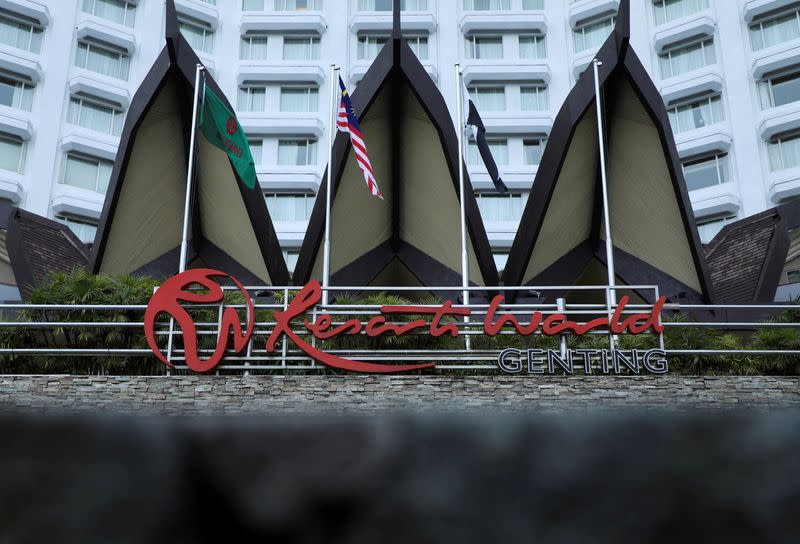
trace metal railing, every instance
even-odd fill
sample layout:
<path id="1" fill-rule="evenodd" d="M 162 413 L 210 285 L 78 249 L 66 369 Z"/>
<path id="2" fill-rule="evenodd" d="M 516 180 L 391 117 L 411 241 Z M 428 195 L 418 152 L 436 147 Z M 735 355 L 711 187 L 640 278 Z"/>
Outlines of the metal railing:
<path id="1" fill-rule="evenodd" d="M 607 316 L 609 286 L 504 286 L 495 288 L 471 287 L 473 303 L 463 307 L 454 303 L 453 308 L 470 308 L 470 318 L 447 321 L 458 328 L 458 338 L 432 342 L 425 329 L 410 333 L 399 346 L 386 339 L 351 338 L 347 341 L 318 341 L 305 326 L 302 317 L 294 321 L 291 330 L 304 341 L 331 354 L 357 361 L 391 363 L 435 363 L 436 371 L 447 372 L 459 371 L 498 372 L 498 354 L 519 336 L 518 348 L 522 349 L 542 345 L 563 350 L 571 347 L 576 338 L 565 334 L 548 342 L 539 329 L 530 337 L 521 337 L 513 327 L 505 327 L 493 341 L 484 334 L 484 323 L 492 294 L 522 293 L 527 301 L 501 304 L 497 311 L 516 317 L 522 325 L 529 324 L 533 311 L 543 315 L 564 314 L 581 325 L 598 316 Z M 53 305 L 7 304 L 0 307 L 3 316 L 16 315 L 16 319 L 2 318 L 0 329 L 8 332 L 5 345 L 0 346 L 0 357 L 71 357 L 156 358 L 144 342 L 144 305 Z M 236 307 L 244 327 L 248 319 L 254 319 L 254 332 L 245 351 L 238 353 L 228 353 L 215 372 L 318 372 L 324 367 L 306 354 L 284 335 L 274 352 L 267 352 L 266 343 L 277 325 L 269 312 L 285 310 L 299 287 L 248 286 L 244 288 L 254 301 L 255 316 L 246 315 L 246 307 L 243 303 L 197 304 L 183 306 L 189 312 L 216 311 L 216 317 L 195 322 L 202 347 L 198 354 L 206 357 L 213 352 L 221 323 L 223 308 Z M 743 305 L 710 305 L 667 303 L 658 317 L 665 333 L 646 332 L 644 343 L 671 356 L 724 356 L 797 357 L 800 363 L 800 349 L 674 349 L 664 339 L 672 330 L 712 329 L 733 332 L 799 328 L 800 321 L 769 320 L 769 316 L 790 312 L 800 313 L 800 305 L 784 304 Z M 355 318 L 364 323 L 381 314 L 380 305 L 360 304 L 334 304 L 314 306 L 304 317 L 312 322 L 323 313 L 330 315 L 333 327 Z M 398 295 L 411 302 L 432 292 L 461 295 L 463 287 L 391 287 L 335 286 L 330 289 L 334 294 L 359 293 L 363 296 L 380 293 Z M 186 370 L 181 328 L 171 328 L 169 316 L 162 313 L 155 332 L 162 350 L 175 365 L 174 371 Z M 617 298 L 627 294 L 640 302 L 626 305 L 622 316 L 652 312 L 653 305 L 641 302 L 641 297 L 658 300 L 659 287 L 646 286 L 613 286 Z M 119 330 L 141 340 L 134 346 L 75 346 L 77 337 Z M 758 319 L 729 322 L 718 320 L 720 315 L 732 311 L 759 313 Z M 608 328 L 590 331 L 599 346 L 605 337 L 606 349 L 613 348 L 612 334 Z M 593 296 L 603 302 L 571 303 L 563 298 L 567 293 L 580 297 Z M 63 312 L 79 313 L 83 318 L 63 318 Z M 135 320 L 121 321 L 115 316 L 123 312 Z M 235 287 L 222 287 L 227 294 L 237 291 Z M 432 303 L 418 307 L 439 307 Z M 163 374 L 171 370 L 164 365 Z M 400 320 L 388 323 L 403 324 Z"/>

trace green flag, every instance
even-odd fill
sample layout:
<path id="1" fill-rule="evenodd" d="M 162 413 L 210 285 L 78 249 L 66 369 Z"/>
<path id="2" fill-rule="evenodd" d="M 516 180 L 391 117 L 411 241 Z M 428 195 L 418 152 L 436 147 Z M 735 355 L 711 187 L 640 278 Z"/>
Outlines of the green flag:
<path id="1" fill-rule="evenodd" d="M 207 140 L 216 147 L 226 152 L 240 178 L 247 188 L 252 189 L 256 186 L 257 180 L 254 162 L 249 145 L 243 130 L 235 115 L 225 104 L 208 86 L 204 85 L 204 93 L 200 117 L 200 127 Z"/>

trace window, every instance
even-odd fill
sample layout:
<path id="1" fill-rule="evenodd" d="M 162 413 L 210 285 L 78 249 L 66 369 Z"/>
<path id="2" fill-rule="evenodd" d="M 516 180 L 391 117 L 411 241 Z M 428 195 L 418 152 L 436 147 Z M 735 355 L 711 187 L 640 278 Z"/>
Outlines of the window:
<path id="1" fill-rule="evenodd" d="M 498 273 L 502 274 L 507 264 L 509 257 L 509 251 L 493 251 L 493 257 Z"/>
<path id="2" fill-rule="evenodd" d="M 428 60 L 429 56 L 428 49 L 428 40 L 427 36 L 405 36 L 406 40 L 410 47 L 419 60 Z"/>
<path id="3" fill-rule="evenodd" d="M 523 111 L 549 111 L 549 97 L 547 87 L 542 85 L 543 86 L 524 86 L 520 88 L 521 96 L 521 107 Z"/>
<path id="4" fill-rule="evenodd" d="M 98 228 L 96 223 L 80 218 L 74 218 L 70 216 L 56 216 L 55 220 L 63 224 L 67 225 L 70 229 L 83 243 L 88 244 L 94 242 L 97 229 Z"/>
<path id="5" fill-rule="evenodd" d="M 795 133 L 790 135 L 780 136 L 769 141 L 767 145 L 771 171 L 779 171 L 800 166 L 800 133 Z"/>
<path id="6" fill-rule="evenodd" d="M 68 153 L 64 162 L 62 183 L 76 187 L 100 193 L 105 193 L 107 189 L 113 167 L 113 162 L 73 153 Z"/>
<path id="7" fill-rule="evenodd" d="M 466 54 L 469 59 L 503 59 L 503 48 L 502 37 L 498 36 L 488 36 L 472 35 L 466 37 Z"/>
<path id="8" fill-rule="evenodd" d="M 533 10 L 544 10 L 544 0 L 523 0 L 522 5 L 522 9 L 526 11 Z"/>
<path id="9" fill-rule="evenodd" d="M 599 48 L 608 37 L 615 23 L 615 16 L 606 16 L 599 19 L 593 19 L 579 22 L 573 32 L 575 51 L 580 52 L 595 48 Z"/>
<path id="10" fill-rule="evenodd" d="M 389 38 L 384 35 L 359 35 L 358 40 L 357 56 L 359 60 L 374 60 Z M 406 41 L 412 50 L 420 60 L 427 60 L 429 57 L 427 36 L 421 36 L 405 35 Z"/>
<path id="11" fill-rule="evenodd" d="M 264 11 L 265 7 L 265 0 L 242 0 L 242 11 Z"/>
<path id="12" fill-rule="evenodd" d="M 284 250 L 282 251 L 290 276 L 294 273 L 299 257 L 299 250 Z"/>
<path id="13" fill-rule="evenodd" d="M 82 5 L 82 11 L 124 26 L 133 27 L 135 22 L 135 18 L 136 4 L 123 0 L 83 0 Z"/>
<path id="14" fill-rule="evenodd" d="M 547 56 L 545 44 L 545 37 L 540 35 L 521 35 L 519 38 L 519 57 L 522 59 L 541 59 Z"/>
<path id="15" fill-rule="evenodd" d="M 490 193 L 479 193 L 475 195 L 480 212 L 485 223 L 519 223 L 528 198 L 528 192 L 509 192 L 504 194 Z"/>
<path id="16" fill-rule="evenodd" d="M 82 68 L 104 75 L 118 79 L 127 80 L 129 76 L 130 60 L 126 53 L 110 46 L 100 45 L 93 42 L 79 42 L 77 47 L 75 63 L 77 67 Z"/>
<path id="17" fill-rule="evenodd" d="M 297 11 L 301 12 L 308 11 L 320 11 L 322 8 L 322 0 L 275 0 L 275 11 Z M 262 4 L 263 4 L 263 0 L 261 0 Z"/>
<path id="18" fill-rule="evenodd" d="M 238 95 L 238 110 L 245 112 L 266 112 L 266 87 L 246 86 L 248 87 L 240 87 Z"/>
<path id="19" fill-rule="evenodd" d="M 498 165 L 504 165 L 508 164 L 508 143 L 506 139 L 487 139 L 492 155 Z M 470 139 L 467 150 L 467 156 L 468 164 L 474 166 L 483 165 L 482 159 L 476 145 L 475 141 Z"/>
<path id="20" fill-rule="evenodd" d="M 40 53 L 41 49 L 43 31 L 42 27 L 23 20 L 14 18 L 6 13 L 0 14 L 0 43 L 13 47 L 34 53 Z"/>
<path id="21" fill-rule="evenodd" d="M 68 111 L 68 122 L 72 124 L 77 125 L 96 131 L 117 136 L 121 134 L 124 118 L 124 112 L 118 107 L 93 99 L 87 99 L 83 97 L 73 96 L 70 100 Z"/>
<path id="22" fill-rule="evenodd" d="M 35 87 L 30 83 L 24 80 L 15 78 L 10 74 L 6 74 L 0 73 L 0 104 L 9 107 L 26 111 L 30 111 L 32 107 L 33 97 Z"/>
<path id="23" fill-rule="evenodd" d="M 208 25 L 198 21 L 183 19 L 179 21 L 179 28 L 181 33 L 193 49 L 206 53 L 212 53 L 214 49 L 214 31 Z"/>
<path id="24" fill-rule="evenodd" d="M 721 231 L 724 226 L 736 220 L 736 216 L 728 216 L 730 217 L 717 218 L 709 220 L 708 219 L 699 221 L 697 223 L 698 232 L 702 243 L 706 244 L 712 241 L 715 236 Z"/>
<path id="25" fill-rule="evenodd" d="M 770 47 L 796 39 L 800 36 L 800 9 L 795 8 L 791 11 L 769 16 L 755 22 L 750 25 L 750 29 L 751 45 L 754 50 L 759 50 Z"/>
<path id="26" fill-rule="evenodd" d="M 678 47 L 664 52 L 659 55 L 662 78 L 665 79 L 698 69 L 716 62 L 714 43 L 712 39 L 707 39 L 702 41 Z"/>
<path id="27" fill-rule="evenodd" d="M 263 164 L 263 140 L 249 140 L 248 143 L 254 163 L 254 165 L 258 166 Z"/>
<path id="28" fill-rule="evenodd" d="M 23 173 L 24 169 L 26 152 L 26 144 L 21 138 L 8 134 L 0 133 L 0 169 L 17 173 Z"/>
<path id="29" fill-rule="evenodd" d="M 479 111 L 483 112 L 498 111 L 506 111 L 506 102 L 505 87 L 488 87 L 478 86 L 469 88 L 470 97 L 474 102 Z"/>
<path id="30" fill-rule="evenodd" d="M 305 61 L 316 60 L 320 59 L 320 38 L 307 37 L 301 38 L 284 38 L 283 51 L 283 60 L 301 60 Z"/>
<path id="31" fill-rule="evenodd" d="M 318 112 L 318 97 L 319 92 L 317 87 L 282 87 L 280 91 L 280 112 Z"/>
<path id="32" fill-rule="evenodd" d="M 362 11 L 385 12 L 392 11 L 392 0 L 358 0 L 358 10 Z M 427 0 L 401 0 L 401 11 L 423 11 L 427 10 Z"/>
<path id="33" fill-rule="evenodd" d="M 511 0 L 464 0 L 464 10 L 469 11 L 487 11 L 504 10 L 506 11 L 511 9 Z"/>
<path id="34" fill-rule="evenodd" d="M 315 194 L 303 193 L 267 193 L 265 196 L 271 219 L 275 222 L 293 222 L 306 221 L 310 218 L 313 208 L 316 196 Z"/>
<path id="35" fill-rule="evenodd" d="M 766 78 L 758 83 L 760 99 L 762 109 L 768 109 L 773 107 L 777 107 L 800 100 L 800 72 L 770 76 Z"/>
<path id="36" fill-rule="evenodd" d="M 787 283 L 792 284 L 796 283 L 800 283 L 800 270 L 790 270 L 788 271 L 787 272 Z"/>
<path id="37" fill-rule="evenodd" d="M 725 183 L 729 181 L 729 174 L 728 155 L 723 153 L 686 161 L 683 165 L 684 176 L 688 190 L 692 191 Z"/>
<path id="38" fill-rule="evenodd" d="M 317 161 L 317 144 L 316 140 L 308 139 L 281 139 L 278 143 L 278 164 L 288 166 L 302 166 L 315 165 Z"/>
<path id="39" fill-rule="evenodd" d="M 524 160 L 526 165 L 539 165 L 545 148 L 546 140 L 544 139 L 524 139 L 523 144 Z"/>
<path id="40" fill-rule="evenodd" d="M 709 0 L 657 0 L 654 2 L 655 18 L 656 24 L 660 25 L 692 14 L 705 9 L 709 8 Z"/>
<path id="41" fill-rule="evenodd" d="M 267 57 L 267 50 L 268 38 L 264 35 L 254 35 L 251 34 L 242 36 L 240 47 L 240 58 L 243 60 L 265 60 Z"/>
<path id="42" fill-rule="evenodd" d="M 699 99 L 695 99 L 689 102 L 671 107 L 668 111 L 670 120 L 674 133 L 679 133 L 715 124 L 724 120 L 724 112 L 720 95 L 714 95 Z"/>

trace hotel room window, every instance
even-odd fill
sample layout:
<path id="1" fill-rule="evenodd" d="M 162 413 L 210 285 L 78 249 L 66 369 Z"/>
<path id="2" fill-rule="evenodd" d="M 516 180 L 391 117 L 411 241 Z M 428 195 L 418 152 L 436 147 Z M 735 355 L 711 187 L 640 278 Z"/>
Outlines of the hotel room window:
<path id="1" fill-rule="evenodd" d="M 95 131 L 116 136 L 121 135 L 125 114 L 121 108 L 98 99 L 74 96 L 70 100 L 67 117 L 69 123 Z"/>
<path id="2" fill-rule="evenodd" d="M 547 54 L 545 42 L 545 37 L 541 35 L 521 35 L 519 38 L 519 57 L 522 59 L 543 59 L 547 57 Z"/>
<path id="3" fill-rule="evenodd" d="M 387 12 L 392 11 L 393 0 L 358 0 L 358 11 L 381 12 Z M 427 0 L 401 0 L 401 11 L 423 11 L 427 10 Z"/>
<path id="4" fill-rule="evenodd" d="M 389 39 L 387 35 L 364 34 L 358 35 L 357 56 L 358 60 L 374 60 Z M 428 37 L 421 35 L 404 35 L 408 44 L 419 60 L 428 60 L 429 56 L 428 41 Z"/>
<path id="5" fill-rule="evenodd" d="M 284 166 L 307 166 L 316 165 L 317 161 L 317 141 L 312 139 L 280 139 L 278 143 L 278 164 Z"/>
<path id="6" fill-rule="evenodd" d="M 544 151 L 546 143 L 546 139 L 524 139 L 523 144 L 524 160 L 526 165 L 530 165 L 535 166 L 540 164 Z"/>
<path id="7" fill-rule="evenodd" d="M 298 222 L 307 221 L 311 215 L 316 197 L 314 193 L 266 193 L 265 198 L 271 219 L 276 222 Z"/>
<path id="8" fill-rule="evenodd" d="M 656 0 L 654 4 L 655 20 L 657 25 L 663 24 L 688 16 L 692 14 L 709 8 L 709 0 Z"/>
<path id="9" fill-rule="evenodd" d="M 248 140 L 248 142 L 255 166 L 259 166 L 263 164 L 263 140 Z"/>
<path id="10" fill-rule="evenodd" d="M 4 44 L 8 46 L 38 54 L 41 50 L 42 40 L 44 29 L 40 26 L 22 17 L 18 17 L 8 12 L 2 12 L 0 15 L 0 43 Z"/>
<path id="11" fill-rule="evenodd" d="M 712 241 L 715 236 L 721 231 L 724 226 L 732 222 L 736 221 L 736 216 L 727 216 L 729 217 L 717 218 L 709 220 L 699 220 L 697 223 L 698 232 L 702 243 L 706 244 Z"/>
<path id="12" fill-rule="evenodd" d="M 291 275 L 294 273 L 299 257 L 299 250 L 283 250 L 282 252 L 286 263 L 289 274 Z"/>
<path id="13" fill-rule="evenodd" d="M 800 166 L 800 133 L 792 133 L 794 134 L 782 135 L 771 140 L 767 143 L 770 168 L 773 172 L 793 168 Z"/>
<path id="14" fill-rule="evenodd" d="M 241 60 L 267 60 L 267 52 L 268 38 L 266 35 L 252 34 L 247 34 L 242 36 L 240 46 L 240 56 Z"/>
<path id="15" fill-rule="evenodd" d="M 549 96 L 547 87 L 543 85 L 538 85 L 534 86 L 523 86 L 520 88 L 521 96 L 521 109 L 524 111 L 549 111 Z"/>
<path id="16" fill-rule="evenodd" d="M 495 138 L 487 138 L 488 143 L 493 157 L 498 165 L 508 165 L 508 143 L 507 139 Z M 477 148 L 477 144 L 472 140 L 470 140 L 467 147 L 467 160 L 469 165 L 478 166 L 483 166 L 483 161 Z"/>
<path id="17" fill-rule="evenodd" d="M 213 53 L 214 49 L 214 31 L 208 24 L 195 20 L 186 18 L 182 18 L 179 22 L 179 28 L 181 33 L 193 49 L 206 53 Z"/>
<path id="18" fill-rule="evenodd" d="M 320 37 L 297 37 L 289 38 L 285 37 L 283 43 L 283 60 L 295 60 L 306 61 L 319 60 L 320 56 Z"/>
<path id="19" fill-rule="evenodd" d="M 800 37 L 800 10 L 796 6 L 789 11 L 785 11 L 778 13 L 771 13 L 757 20 L 749 26 L 752 49 L 756 51 L 774 46 L 794 40 Z"/>
<path id="20" fill-rule="evenodd" d="M 16 173 L 23 173 L 25 164 L 26 154 L 26 142 L 16 136 L 4 133 L 0 133 L 0 170 L 4 170 Z"/>
<path id="21" fill-rule="evenodd" d="M 243 112 L 266 112 L 266 86 L 244 86 L 239 88 L 238 96 L 237 109 Z"/>
<path id="22" fill-rule="evenodd" d="M 280 112 L 318 112 L 319 92 L 318 87 L 312 86 L 303 86 L 301 87 L 281 87 L 280 92 Z"/>
<path id="23" fill-rule="evenodd" d="M 130 59 L 126 52 L 113 46 L 86 41 L 79 41 L 77 47 L 75 63 L 77 67 L 86 69 L 99 74 L 122 80 L 128 80 L 130 65 Z"/>
<path id="24" fill-rule="evenodd" d="M 779 73 L 770 75 L 758 82 L 758 87 L 761 105 L 762 109 L 767 109 L 795 102 L 800 100 L 800 73 L 796 67 L 792 71 Z"/>
<path id="25" fill-rule="evenodd" d="M 322 8 L 322 0 L 275 0 L 275 11 L 301 12 L 310 11 L 320 11 Z"/>
<path id="26" fill-rule="evenodd" d="M 544 0 L 522 0 L 522 9 L 525 11 L 540 11 L 544 10 Z"/>
<path id="27" fill-rule="evenodd" d="M 502 59 L 504 55 L 503 50 L 503 41 L 501 36 L 470 35 L 466 37 L 466 55 L 468 59 L 481 60 Z"/>
<path id="28" fill-rule="evenodd" d="M 581 52 L 593 49 L 599 48 L 608 37 L 615 24 L 616 17 L 612 15 L 608 15 L 598 18 L 594 18 L 578 22 L 573 32 L 575 52 Z"/>
<path id="29" fill-rule="evenodd" d="M 663 52 L 659 55 L 661 74 L 663 79 L 677 76 L 716 63 L 716 56 L 714 43 L 713 39 L 705 39 L 701 41 L 679 46 Z"/>
<path id="30" fill-rule="evenodd" d="M 510 251 L 493 251 L 493 257 L 498 273 L 502 274 L 507 264 L 509 257 Z"/>
<path id="31" fill-rule="evenodd" d="M 71 216 L 57 215 L 54 219 L 57 221 L 68 226 L 73 233 L 77 236 L 80 241 L 86 244 L 93 243 L 94 241 L 98 226 L 97 224 L 88 220 L 80 218 L 76 218 Z"/>
<path id="32" fill-rule="evenodd" d="M 71 152 L 66 155 L 63 167 L 62 176 L 62 183 L 68 185 L 100 193 L 106 193 L 113 168 L 113 163 L 114 162 Z"/>
<path id="33" fill-rule="evenodd" d="M 464 11 L 507 11 L 511 9 L 511 0 L 464 0 Z"/>
<path id="34" fill-rule="evenodd" d="M 506 111 L 506 95 L 504 86 L 470 86 L 469 91 L 470 97 L 474 102 L 479 112 Z"/>
<path id="35" fill-rule="evenodd" d="M 27 80 L 14 74 L 4 72 L 0 72 L 0 105 L 25 111 L 31 111 L 35 86 Z"/>
<path id="36" fill-rule="evenodd" d="M 721 122 L 725 119 L 723 106 L 720 94 L 716 94 L 699 98 L 695 98 L 687 102 L 672 104 L 668 112 L 671 125 L 674 133 L 680 133 L 700 128 Z"/>
<path id="37" fill-rule="evenodd" d="M 728 153 L 721 153 L 712 155 L 685 161 L 683 165 L 684 176 L 688 190 L 692 191 L 730 182 L 729 165 Z"/>
<path id="38" fill-rule="evenodd" d="M 510 192 L 503 194 L 499 194 L 492 192 L 477 192 L 475 195 L 480 212 L 484 222 L 491 223 L 518 223 L 520 220 L 528 199 L 528 192 Z"/>
<path id="39" fill-rule="evenodd" d="M 136 10 L 136 4 L 123 0 L 83 0 L 82 5 L 82 11 L 87 13 L 127 27 L 134 27 Z"/>

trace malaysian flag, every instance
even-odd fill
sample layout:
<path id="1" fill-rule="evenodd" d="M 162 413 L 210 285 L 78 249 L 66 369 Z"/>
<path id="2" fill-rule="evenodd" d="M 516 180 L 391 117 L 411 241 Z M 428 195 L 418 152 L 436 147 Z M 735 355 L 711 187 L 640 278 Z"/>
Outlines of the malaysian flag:
<path id="1" fill-rule="evenodd" d="M 359 122 L 353 110 L 351 100 L 341 76 L 339 82 L 341 90 L 341 99 L 338 112 L 337 121 L 337 126 L 339 131 L 349 133 L 352 146 L 355 152 L 357 163 L 363 174 L 371 195 L 383 199 L 377 184 L 369 158 L 366 146 L 362 135 Z"/>

